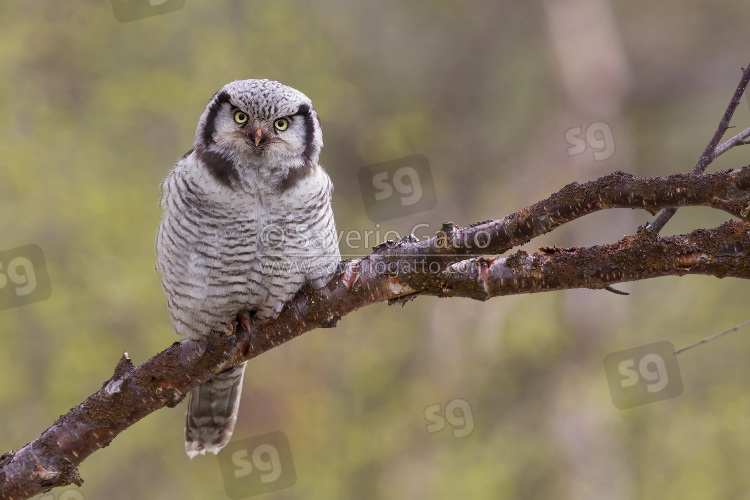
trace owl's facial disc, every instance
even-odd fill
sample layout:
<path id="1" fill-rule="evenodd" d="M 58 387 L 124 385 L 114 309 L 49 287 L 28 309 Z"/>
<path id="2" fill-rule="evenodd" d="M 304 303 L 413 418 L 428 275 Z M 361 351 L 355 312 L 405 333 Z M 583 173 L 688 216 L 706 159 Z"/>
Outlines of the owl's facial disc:
<path id="1" fill-rule="evenodd" d="M 231 186 L 239 182 L 255 182 L 259 172 L 260 178 L 282 180 L 289 178 L 299 179 L 301 175 L 311 172 L 313 166 L 317 165 L 319 152 L 323 145 L 320 122 L 308 97 L 292 88 L 269 80 L 239 80 L 226 85 L 216 93 L 204 110 L 197 128 L 194 143 L 195 154 L 220 183 Z"/>

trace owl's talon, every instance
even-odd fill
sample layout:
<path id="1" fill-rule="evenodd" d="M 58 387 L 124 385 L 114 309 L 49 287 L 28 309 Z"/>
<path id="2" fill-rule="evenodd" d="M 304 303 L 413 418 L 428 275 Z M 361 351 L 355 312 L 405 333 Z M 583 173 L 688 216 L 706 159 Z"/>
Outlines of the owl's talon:
<path id="1" fill-rule="evenodd" d="M 250 315 L 247 311 L 243 311 L 238 314 L 238 318 L 242 327 L 243 331 L 251 332 L 252 325 L 252 321 Z"/>
<path id="2" fill-rule="evenodd" d="M 236 332 L 237 322 L 238 321 L 231 321 L 224 324 L 224 331 L 225 335 L 232 335 Z"/>

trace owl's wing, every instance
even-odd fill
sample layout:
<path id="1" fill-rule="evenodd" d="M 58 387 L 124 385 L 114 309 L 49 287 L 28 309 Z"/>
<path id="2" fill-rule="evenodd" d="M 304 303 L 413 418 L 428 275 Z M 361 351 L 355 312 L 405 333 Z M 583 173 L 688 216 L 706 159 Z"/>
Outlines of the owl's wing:
<path id="1" fill-rule="evenodd" d="M 196 315 L 206 300 L 208 293 L 205 258 L 205 236 L 201 231 L 201 222 L 196 216 L 193 206 L 193 201 L 186 198 L 191 195 L 183 163 L 188 159 L 183 158 L 167 177 L 162 186 L 162 202 L 163 214 L 157 235 L 157 269 L 162 275 L 162 285 L 168 297 L 168 302 L 174 328 L 177 332 L 194 337 L 206 335 L 214 325 L 207 325 L 205 319 Z"/>
<path id="2" fill-rule="evenodd" d="M 309 268 L 306 274 L 306 280 L 315 288 L 324 287 L 329 281 L 341 259 L 334 217 L 331 202 L 333 190 L 333 185 L 328 175 L 323 168 L 319 166 L 315 174 L 315 179 L 313 185 L 317 185 L 317 191 L 314 195 L 315 199 L 313 205 L 318 209 L 311 213 L 309 229 L 312 233 L 310 237 L 313 249 L 309 261 Z"/>

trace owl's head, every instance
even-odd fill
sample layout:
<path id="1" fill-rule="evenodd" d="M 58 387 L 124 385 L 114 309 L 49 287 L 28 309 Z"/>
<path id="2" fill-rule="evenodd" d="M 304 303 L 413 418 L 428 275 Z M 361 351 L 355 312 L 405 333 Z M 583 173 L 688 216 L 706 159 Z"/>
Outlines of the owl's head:
<path id="1" fill-rule="evenodd" d="M 311 170 L 318 162 L 319 154 L 323 144 L 321 126 L 311 100 L 301 92 L 275 81 L 265 80 L 239 80 L 227 84 L 215 94 L 208 104 L 200 119 L 195 136 L 194 151 L 219 181 L 229 186 L 244 179 L 261 177 L 283 183 L 290 177 L 299 176 Z"/>

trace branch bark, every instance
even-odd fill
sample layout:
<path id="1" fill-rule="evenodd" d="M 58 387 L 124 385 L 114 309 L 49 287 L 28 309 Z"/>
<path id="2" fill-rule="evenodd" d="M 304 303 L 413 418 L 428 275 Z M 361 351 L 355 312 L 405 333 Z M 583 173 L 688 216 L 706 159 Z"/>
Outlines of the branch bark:
<path id="1" fill-rule="evenodd" d="M 638 178 L 620 171 L 584 184 L 570 184 L 546 199 L 506 217 L 462 228 L 446 222 L 435 237 L 420 242 L 411 236 L 381 244 L 368 256 L 343 262 L 329 284 L 318 291 L 306 287 L 289 302 L 276 320 L 253 326 L 251 332 L 239 330 L 210 338 L 204 343 L 183 339 L 136 368 L 125 353 L 101 389 L 57 420 L 49 429 L 19 450 L 0 456 L 0 499 L 24 499 L 60 486 L 83 483 L 76 467 L 98 449 L 106 446 L 121 432 L 159 408 L 176 406 L 190 390 L 211 378 L 215 374 L 314 329 L 334 326 L 341 317 L 359 308 L 382 301 L 403 302 L 421 294 L 442 297 L 468 297 L 484 301 L 494 296 L 578 288 L 602 288 L 615 283 L 672 275 L 699 274 L 750 279 L 750 165 L 737 170 L 708 174 L 677 174 L 664 178 Z M 726 212 L 742 220 L 728 222 L 714 229 L 699 229 L 689 234 L 662 238 L 644 228 L 614 244 L 584 248 L 545 248 L 531 255 L 521 251 L 503 259 L 497 255 L 587 214 L 610 208 L 639 208 L 654 213 L 667 207 L 706 206 Z"/>

